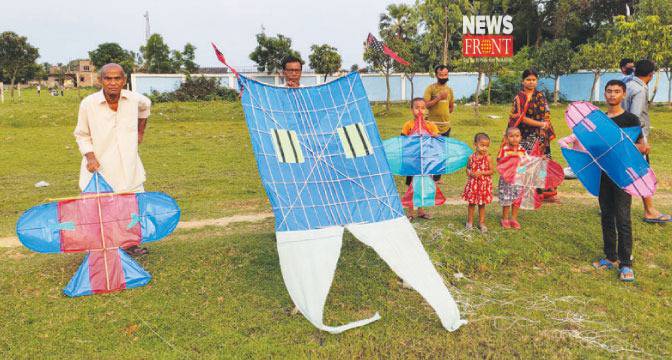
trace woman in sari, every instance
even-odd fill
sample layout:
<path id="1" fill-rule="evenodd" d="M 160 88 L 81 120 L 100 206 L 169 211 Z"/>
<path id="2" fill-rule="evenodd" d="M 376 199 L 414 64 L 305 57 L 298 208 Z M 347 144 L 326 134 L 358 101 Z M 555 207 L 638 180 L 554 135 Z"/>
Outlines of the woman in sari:
<path id="1" fill-rule="evenodd" d="M 523 72 L 522 77 L 522 89 L 514 98 L 512 110 L 509 119 L 508 127 L 516 127 L 520 129 L 522 137 L 520 145 L 529 152 L 533 150 L 537 143 L 540 151 L 549 158 L 551 158 L 550 142 L 556 137 L 554 131 L 550 118 L 550 110 L 545 95 L 536 89 L 538 81 L 538 74 L 535 70 L 528 69 Z M 554 197 L 557 193 L 556 189 L 545 189 L 543 192 L 545 198 Z"/>

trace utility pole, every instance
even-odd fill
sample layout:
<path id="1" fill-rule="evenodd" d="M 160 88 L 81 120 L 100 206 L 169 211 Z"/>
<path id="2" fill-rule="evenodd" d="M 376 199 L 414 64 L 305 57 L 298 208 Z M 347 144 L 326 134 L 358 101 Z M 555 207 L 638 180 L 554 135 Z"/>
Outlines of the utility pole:
<path id="1" fill-rule="evenodd" d="M 149 13 L 147 10 L 143 15 L 145 19 L 145 32 L 146 42 L 149 38 L 151 33 L 150 28 L 150 24 Z"/>

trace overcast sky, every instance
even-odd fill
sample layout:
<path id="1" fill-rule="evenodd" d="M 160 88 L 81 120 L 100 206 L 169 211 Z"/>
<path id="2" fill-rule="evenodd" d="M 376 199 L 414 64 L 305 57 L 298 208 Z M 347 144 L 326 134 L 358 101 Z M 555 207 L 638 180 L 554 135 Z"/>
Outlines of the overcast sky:
<path id="1" fill-rule="evenodd" d="M 255 34 L 259 33 L 263 24 L 268 35 L 280 33 L 292 39 L 294 49 L 298 50 L 306 62 L 312 44 L 327 43 L 337 48 L 343 59 L 343 68 L 349 68 L 353 63 L 364 64 L 362 57 L 362 44 L 369 32 L 377 34 L 378 17 L 389 3 L 415 3 L 411 0 L 339 0 L 333 1 L 311 0 L 290 0 L 286 1 L 268 0 L 146 0 L 86 1 L 2 0 L 0 19 L 0 31 L 13 31 L 27 38 L 32 45 L 39 48 L 40 56 L 37 62 L 66 63 L 72 59 L 88 57 L 88 52 L 104 42 L 116 42 L 126 49 L 137 51 L 145 41 L 145 25 L 144 12 L 149 11 L 152 32 L 161 34 L 172 49 L 182 49 L 187 41 L 197 46 L 196 61 L 200 66 L 219 66 L 209 44 L 212 40 L 218 45 L 232 66 L 243 66 L 254 65 L 249 56 L 256 45 Z"/>

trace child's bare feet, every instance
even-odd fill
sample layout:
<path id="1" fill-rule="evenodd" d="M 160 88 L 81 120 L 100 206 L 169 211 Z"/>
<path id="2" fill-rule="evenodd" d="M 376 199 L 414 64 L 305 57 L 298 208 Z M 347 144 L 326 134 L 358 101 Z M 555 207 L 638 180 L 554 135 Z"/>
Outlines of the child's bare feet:
<path id="1" fill-rule="evenodd" d="M 500 223 L 502 227 L 502 228 L 506 229 L 510 229 L 511 227 L 511 225 L 508 219 L 501 219 Z"/>

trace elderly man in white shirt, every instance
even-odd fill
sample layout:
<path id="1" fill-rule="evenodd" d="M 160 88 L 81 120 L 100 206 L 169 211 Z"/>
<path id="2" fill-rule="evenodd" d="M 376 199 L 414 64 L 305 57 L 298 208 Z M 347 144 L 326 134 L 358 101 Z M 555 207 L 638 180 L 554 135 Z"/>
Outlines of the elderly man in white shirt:
<path id="1" fill-rule="evenodd" d="M 78 120 L 74 133 L 80 151 L 83 156 L 80 172 L 80 188 L 84 189 L 92 177 L 92 171 L 98 171 L 112 187 L 115 192 L 144 192 L 145 172 L 138 153 L 138 146 L 142 141 L 147 119 L 150 113 L 151 101 L 143 95 L 123 89 L 126 83 L 126 76 L 121 66 L 117 64 L 107 64 L 101 68 L 102 90 L 86 97 L 80 104 Z"/>
<path id="2" fill-rule="evenodd" d="M 126 75 L 120 65 L 112 63 L 102 66 L 100 73 L 102 90 L 86 97 L 80 104 L 78 120 L 74 135 L 80 151 L 83 156 L 80 172 L 79 186 L 83 190 L 91 179 L 94 171 L 98 171 L 110 185 L 115 192 L 143 192 L 146 178 L 144 168 L 138 153 L 138 146 L 142 141 L 147 119 L 150 113 L 151 101 L 143 95 L 123 89 L 126 84 Z M 147 249 L 129 248 L 131 255 L 145 254 Z"/>

